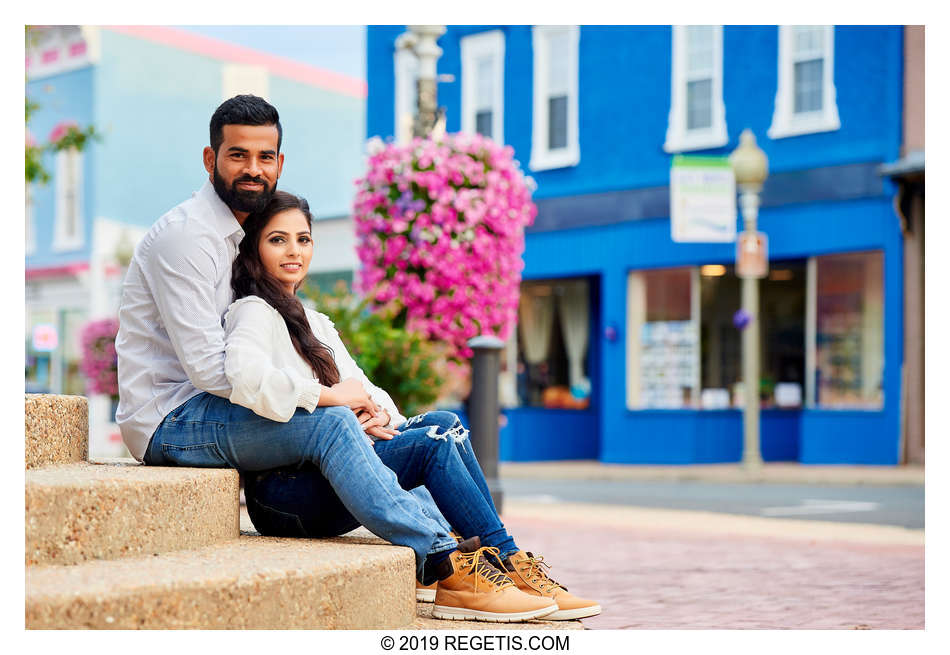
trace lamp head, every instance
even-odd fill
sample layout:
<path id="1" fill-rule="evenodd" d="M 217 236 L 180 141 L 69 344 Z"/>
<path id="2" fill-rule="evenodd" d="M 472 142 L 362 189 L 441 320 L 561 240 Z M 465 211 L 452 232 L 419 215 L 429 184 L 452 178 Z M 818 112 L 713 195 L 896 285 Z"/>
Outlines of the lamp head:
<path id="1" fill-rule="evenodd" d="M 764 152 L 758 147 L 753 133 L 750 129 L 746 129 L 741 133 L 739 146 L 733 152 L 729 158 L 735 173 L 737 185 L 745 191 L 759 191 L 768 175 L 768 160 Z"/>

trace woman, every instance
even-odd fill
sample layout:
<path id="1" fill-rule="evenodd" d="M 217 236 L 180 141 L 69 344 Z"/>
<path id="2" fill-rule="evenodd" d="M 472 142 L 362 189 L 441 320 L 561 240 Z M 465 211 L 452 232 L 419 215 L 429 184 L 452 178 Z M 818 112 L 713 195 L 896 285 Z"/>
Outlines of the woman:
<path id="1" fill-rule="evenodd" d="M 422 509 L 441 522 L 446 519 L 464 539 L 456 553 L 443 555 L 435 596 L 434 616 L 444 618 L 507 621 L 542 617 L 557 620 L 583 618 L 600 613 L 597 603 L 578 598 L 546 576 L 544 560 L 520 549 L 501 523 L 463 425 L 451 412 L 432 412 L 407 419 L 401 415 L 389 395 L 369 381 L 350 356 L 330 320 L 324 315 L 304 308 L 294 294 L 307 273 L 312 255 L 311 215 L 306 200 L 279 190 L 264 209 L 248 216 L 243 225 L 245 234 L 233 267 L 232 282 L 235 298 L 224 319 L 227 337 L 225 368 L 233 389 L 230 400 L 274 421 L 285 421 L 305 407 L 340 405 L 349 407 L 359 419 L 348 424 L 372 444 L 376 454 L 395 474 L 404 490 L 426 486 L 437 508 L 420 494 Z M 316 466 L 305 464 L 297 468 L 247 474 L 245 491 L 250 517 L 262 534 L 277 536 L 337 536 L 358 527 L 354 507 L 346 508 Z M 504 593 L 487 601 L 474 598 L 466 590 L 474 575 L 483 585 Z M 498 571 L 484 562 L 485 554 L 496 560 Z M 378 534 L 397 543 L 396 535 Z"/>

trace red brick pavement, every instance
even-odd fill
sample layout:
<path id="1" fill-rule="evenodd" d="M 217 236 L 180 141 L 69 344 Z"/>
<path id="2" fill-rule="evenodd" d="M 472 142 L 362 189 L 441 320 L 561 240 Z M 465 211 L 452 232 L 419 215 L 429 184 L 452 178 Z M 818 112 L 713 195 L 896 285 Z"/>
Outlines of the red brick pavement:
<path id="1" fill-rule="evenodd" d="M 504 516 L 505 524 L 522 549 L 539 551 L 553 566 L 549 574 L 580 595 L 598 600 L 604 609 L 601 615 L 582 621 L 587 629 L 924 629 L 924 548 L 920 546 L 795 539 L 765 536 L 715 535 L 588 524 L 517 516 Z"/>

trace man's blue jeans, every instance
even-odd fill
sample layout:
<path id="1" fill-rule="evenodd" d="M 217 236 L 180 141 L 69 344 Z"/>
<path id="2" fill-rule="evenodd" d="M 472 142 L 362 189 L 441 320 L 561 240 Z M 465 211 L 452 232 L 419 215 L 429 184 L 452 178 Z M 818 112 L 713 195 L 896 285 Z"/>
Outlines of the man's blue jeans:
<path id="1" fill-rule="evenodd" d="M 257 415 L 250 410 L 208 393 L 200 393 L 171 412 L 155 432 L 144 457 L 148 465 L 234 468 L 246 473 L 288 467 L 308 467 L 319 472 L 353 518 L 379 536 L 393 543 L 410 547 L 415 553 L 419 580 L 426 555 L 455 548 L 455 541 L 440 524 L 428 516 L 416 497 L 403 489 L 394 471 L 386 466 L 362 430 L 353 412 L 347 407 L 317 407 L 312 414 L 300 408 L 287 423 L 275 422 Z M 417 461 L 425 449 L 418 449 L 414 457 L 401 456 L 415 464 L 416 475 L 421 467 L 437 479 L 462 479 L 454 489 L 461 504 L 485 505 L 484 497 L 469 475 L 451 440 L 428 438 L 428 442 L 451 443 L 454 458 L 444 456 Z M 483 515 L 493 514 L 498 525 L 497 512 L 492 508 L 481 512 L 458 511 L 456 518 L 464 521 L 463 529 L 498 531 Z"/>
<path id="2" fill-rule="evenodd" d="M 499 519 L 484 477 L 464 428 L 454 412 L 434 411 L 411 418 L 396 428 L 401 432 L 391 440 L 375 442 L 375 451 L 383 463 L 394 471 L 402 488 L 413 490 L 425 512 L 447 529 L 451 526 L 463 537 L 479 536 L 483 545 L 497 546 L 503 558 L 519 550 Z M 356 528 L 360 523 L 349 511 L 317 468 L 305 465 L 298 468 L 286 468 L 245 475 L 245 494 L 249 514 L 256 528 L 263 534 L 273 536 L 314 537 L 335 536 Z"/>
<path id="3" fill-rule="evenodd" d="M 382 462 L 362 430 L 352 410 L 341 406 L 318 407 L 311 414 L 300 408 L 287 423 L 276 422 L 259 416 L 250 410 L 208 393 L 201 393 L 172 411 L 155 431 L 143 459 L 147 465 L 233 468 L 246 472 L 307 465 L 319 470 L 352 516 L 374 533 L 390 542 L 412 548 L 416 555 L 417 577 L 421 579 L 422 568 L 427 554 L 450 550 L 456 546 L 455 540 L 444 528 L 427 516 L 416 497 L 400 487 L 395 473 Z M 484 502 L 476 490 L 476 502 Z"/>

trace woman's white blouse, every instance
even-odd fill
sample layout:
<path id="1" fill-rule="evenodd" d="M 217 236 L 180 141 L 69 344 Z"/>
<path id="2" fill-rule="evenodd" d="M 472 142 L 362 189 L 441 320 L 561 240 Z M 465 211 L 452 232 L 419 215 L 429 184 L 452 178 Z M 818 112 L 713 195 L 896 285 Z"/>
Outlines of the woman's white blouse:
<path id="1" fill-rule="evenodd" d="M 312 413 L 318 404 L 321 386 L 310 367 L 294 348 L 284 319 L 270 304 L 256 296 L 248 296 L 231 303 L 225 315 L 226 348 L 225 371 L 232 388 L 230 401 L 250 409 L 259 415 L 280 422 L 288 422 L 298 407 Z M 386 409 L 391 419 L 388 428 L 398 426 L 406 420 L 400 413 L 388 393 L 372 384 L 347 351 L 332 322 L 325 314 L 305 309 L 313 333 L 320 341 L 331 349 L 342 380 L 353 377 L 358 378 L 376 404 Z"/>

